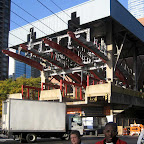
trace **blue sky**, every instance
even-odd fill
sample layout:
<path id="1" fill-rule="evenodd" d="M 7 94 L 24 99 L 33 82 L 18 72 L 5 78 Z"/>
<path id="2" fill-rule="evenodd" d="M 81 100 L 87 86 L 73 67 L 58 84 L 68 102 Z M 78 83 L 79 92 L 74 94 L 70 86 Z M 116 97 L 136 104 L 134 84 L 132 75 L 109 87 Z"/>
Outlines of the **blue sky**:
<path id="1" fill-rule="evenodd" d="M 126 8 L 128 8 L 128 0 L 117 0 Z"/>
<path id="2" fill-rule="evenodd" d="M 61 9 L 63 10 L 81 3 L 88 1 L 89 0 L 10 0 L 12 1 L 11 8 L 11 14 L 10 29 L 12 30 L 21 26 L 28 24 L 30 22 L 37 21 L 35 20 L 40 19 L 50 15 L 52 14 L 54 14 L 47 9 L 48 7 L 51 10 L 56 13 L 57 12 L 61 11 Z M 126 9 L 128 6 L 128 0 L 119 0 L 119 1 Z M 46 8 L 40 3 L 43 3 L 47 8 Z M 33 15 L 31 16 L 25 12 L 31 13 L 29 14 Z M 38 2 L 39 1 L 41 2 Z M 58 6 L 60 7 L 57 7 Z M 23 9 L 25 10 L 22 10 Z"/>

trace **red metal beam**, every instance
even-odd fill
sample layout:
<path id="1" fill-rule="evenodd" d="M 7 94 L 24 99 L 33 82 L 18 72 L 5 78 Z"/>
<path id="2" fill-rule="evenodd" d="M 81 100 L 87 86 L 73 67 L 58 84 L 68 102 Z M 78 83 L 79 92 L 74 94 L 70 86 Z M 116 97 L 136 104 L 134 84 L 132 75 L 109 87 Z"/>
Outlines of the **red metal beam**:
<path id="1" fill-rule="evenodd" d="M 60 86 L 59 85 L 55 85 L 51 83 L 42 83 L 43 85 L 52 87 L 56 88 L 60 88 Z"/>
<path id="2" fill-rule="evenodd" d="M 28 100 L 30 95 L 29 94 L 29 87 L 27 90 L 27 96 Z"/>
<path id="3" fill-rule="evenodd" d="M 89 72 L 92 74 L 93 74 L 93 76 L 98 80 L 102 80 L 94 73 L 95 72 L 90 70 Z"/>
<path id="4" fill-rule="evenodd" d="M 38 91 L 38 101 L 39 99 L 39 93 L 41 90 L 41 88 L 29 86 L 23 85 L 22 84 L 22 96 L 24 100 L 23 94 L 24 90 L 23 89 L 26 88 L 27 88 L 27 96 L 28 100 L 30 95 L 29 94 L 29 89 L 33 89 Z M 33 98 L 34 100 L 34 97 Z"/>
<path id="5" fill-rule="evenodd" d="M 82 100 L 82 88 L 80 88 L 80 100 Z"/>
<path id="6" fill-rule="evenodd" d="M 79 83 L 81 83 L 81 78 L 82 77 L 78 76 L 79 75 L 75 73 L 73 74 L 69 74 L 70 77 Z M 82 84 L 83 87 L 86 88 L 86 82 L 83 81 Z"/>
<path id="7" fill-rule="evenodd" d="M 55 49 L 65 55 L 78 64 L 82 66 L 84 65 L 81 58 L 75 53 L 70 50 L 67 48 L 63 47 L 60 45 L 56 43 L 45 38 L 43 39 L 44 43 L 48 44 L 49 46 Z"/>
<path id="8" fill-rule="evenodd" d="M 115 74 L 119 79 L 120 81 L 121 79 L 122 83 L 128 87 L 128 83 L 126 79 L 122 73 L 117 67 L 115 73 Z"/>
<path id="9" fill-rule="evenodd" d="M 82 85 L 78 83 L 75 83 L 64 80 L 63 81 L 62 79 L 62 83 L 67 84 L 74 85 L 75 86 L 82 87 Z M 57 78 L 58 77 L 53 76 L 57 81 L 61 81 L 60 80 L 61 79 L 63 78 L 61 76 L 60 79 Z M 73 76 L 74 78 L 76 77 L 74 76 Z"/>
<path id="10" fill-rule="evenodd" d="M 62 92 L 62 78 L 60 81 L 60 89 Z"/>
<path id="11" fill-rule="evenodd" d="M 78 87 L 82 87 L 82 85 L 77 83 L 69 82 L 65 80 L 61 81 L 65 84 L 68 84 L 73 85 Z"/>
<path id="12" fill-rule="evenodd" d="M 27 49 L 29 48 L 25 45 L 23 44 L 20 44 L 21 48 L 26 51 L 33 54 L 34 55 L 45 60 L 54 65 L 60 68 L 61 69 L 63 68 L 57 65 L 59 62 L 55 60 L 55 63 L 51 61 L 48 60 L 48 59 L 41 57 L 43 56 L 38 55 L 38 51 L 35 50 L 35 52 Z M 56 63 L 57 63 L 57 64 L 56 65 Z"/>
<path id="13" fill-rule="evenodd" d="M 53 79 L 54 77 L 57 81 L 61 82 L 59 81 L 63 78 L 60 76 L 53 76 Z"/>
<path id="14" fill-rule="evenodd" d="M 29 48 L 25 45 L 24 44 L 20 44 L 21 48 L 26 51 L 30 53 L 32 53 L 32 54 L 44 59 L 45 60 L 46 60 L 56 66 L 60 68 L 60 69 L 64 69 L 64 68 L 59 66 L 55 64 L 50 61 L 49 61 L 41 56 L 40 56 L 36 53 L 27 49 Z M 73 78 L 74 79 L 79 82 L 80 82 L 80 78 L 76 75 L 75 76 L 72 74 L 70 74 Z M 59 62 L 55 60 L 56 63 L 60 63 Z M 82 86 L 86 87 L 86 85 L 84 85 Z M 54 77 L 55 79 L 57 78 L 55 77 Z M 58 78 L 57 80 L 59 81 Z"/>
<path id="15" fill-rule="evenodd" d="M 77 99 L 78 98 L 77 95 L 77 87 L 75 87 L 75 98 Z"/>
<path id="16" fill-rule="evenodd" d="M 29 86 L 23 85 L 23 89 L 24 88 L 32 89 L 40 91 L 41 89 L 41 88 Z"/>
<path id="17" fill-rule="evenodd" d="M 78 83 L 75 83 L 69 82 L 65 80 L 64 81 L 65 84 L 69 84 L 74 85 L 79 87 L 84 86 L 82 87 L 86 88 L 86 85 L 84 81 L 81 86 L 81 84 L 78 84 L 81 83 L 81 79 L 76 73 L 74 74 L 68 74 L 68 76 L 72 79 Z M 57 76 L 53 76 L 57 81 L 61 81 L 59 80 L 63 78 L 59 76 L 59 79 Z"/>
<path id="18" fill-rule="evenodd" d="M 24 99 L 23 96 L 24 91 L 23 86 L 22 84 L 22 99 Z"/>
<path id="19" fill-rule="evenodd" d="M 38 101 L 40 96 L 39 92 L 38 90 Z"/>
<path id="20" fill-rule="evenodd" d="M 68 34 L 70 37 L 80 45 L 85 48 L 91 51 L 92 52 L 98 57 L 105 63 L 106 63 L 106 60 L 104 59 L 94 51 L 84 44 L 79 40 L 76 38 L 74 33 L 70 31 L 69 30 Z"/>
<path id="21" fill-rule="evenodd" d="M 12 57 L 17 60 L 25 63 L 41 71 L 43 70 L 43 66 L 37 62 L 31 59 L 27 58 L 23 56 L 7 50 L 2 50 L 3 53 L 11 57 Z"/>
<path id="22" fill-rule="evenodd" d="M 89 86 L 89 75 L 87 75 L 87 86 Z"/>
<path id="23" fill-rule="evenodd" d="M 70 77 L 74 80 L 80 83 L 81 83 L 81 81 L 80 77 L 76 74 L 69 74 Z"/>

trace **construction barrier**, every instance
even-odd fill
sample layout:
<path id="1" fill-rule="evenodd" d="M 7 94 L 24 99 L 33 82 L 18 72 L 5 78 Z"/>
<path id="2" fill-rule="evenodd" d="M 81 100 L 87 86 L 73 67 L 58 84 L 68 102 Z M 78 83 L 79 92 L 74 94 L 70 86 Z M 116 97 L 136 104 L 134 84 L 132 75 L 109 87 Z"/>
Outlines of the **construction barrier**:
<path id="1" fill-rule="evenodd" d="M 123 135 L 127 135 L 127 128 L 123 128 Z"/>
<path id="2" fill-rule="evenodd" d="M 136 134 L 136 135 L 140 135 L 141 130 L 143 127 L 143 125 L 142 124 L 138 124 L 134 123 L 136 124 L 131 124 L 130 127 L 130 135 L 132 136 Z"/>

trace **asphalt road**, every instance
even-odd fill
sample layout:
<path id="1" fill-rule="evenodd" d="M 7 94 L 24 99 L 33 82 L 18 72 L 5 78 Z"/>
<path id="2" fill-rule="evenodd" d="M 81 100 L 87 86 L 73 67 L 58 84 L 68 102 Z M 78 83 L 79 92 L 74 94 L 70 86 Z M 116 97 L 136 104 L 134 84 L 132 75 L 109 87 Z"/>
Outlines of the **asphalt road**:
<path id="1" fill-rule="evenodd" d="M 54 139 L 54 138 L 52 139 L 38 139 L 36 143 L 34 144 L 70 144 L 70 141 L 63 141 L 59 139 Z M 105 137 L 103 136 L 97 136 L 99 137 L 91 136 L 86 136 L 82 137 L 82 142 L 85 144 L 94 144 L 98 141 L 103 139 Z M 136 144 L 137 142 L 138 136 L 120 136 L 120 140 L 121 139 L 125 141 L 129 144 Z M 11 139 L 7 139 L 5 136 L 5 138 L 1 137 L 0 140 L 0 144 L 2 143 L 9 144 L 18 144 L 19 142 L 20 141 L 16 140 L 15 141 Z"/>

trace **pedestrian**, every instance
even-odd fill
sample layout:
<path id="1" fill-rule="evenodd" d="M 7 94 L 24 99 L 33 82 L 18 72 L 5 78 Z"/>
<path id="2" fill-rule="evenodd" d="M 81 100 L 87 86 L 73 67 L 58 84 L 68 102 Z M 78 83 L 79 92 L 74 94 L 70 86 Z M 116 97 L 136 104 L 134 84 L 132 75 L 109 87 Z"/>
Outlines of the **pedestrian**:
<path id="1" fill-rule="evenodd" d="M 117 127 L 116 123 L 110 122 L 106 124 L 103 132 L 105 136 L 105 138 L 101 141 L 95 143 L 97 144 L 127 144 L 127 142 L 120 140 L 117 136 Z"/>
<path id="2" fill-rule="evenodd" d="M 81 141 L 81 136 L 79 131 L 77 130 L 73 130 L 70 135 L 71 144 L 83 144 Z"/>

